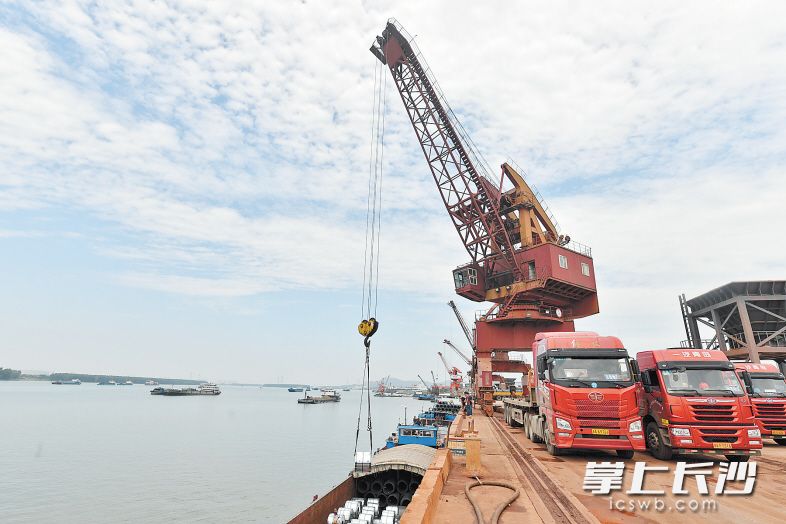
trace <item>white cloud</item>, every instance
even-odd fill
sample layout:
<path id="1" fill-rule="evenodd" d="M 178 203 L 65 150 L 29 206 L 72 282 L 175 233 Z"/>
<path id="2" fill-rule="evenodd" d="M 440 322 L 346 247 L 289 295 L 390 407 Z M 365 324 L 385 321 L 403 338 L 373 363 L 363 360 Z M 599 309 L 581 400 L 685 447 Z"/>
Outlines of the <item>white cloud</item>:
<path id="1" fill-rule="evenodd" d="M 683 288 L 674 275 L 691 275 L 690 282 L 710 286 L 763 271 L 786 254 L 778 244 L 752 255 L 741 247 L 752 238 L 764 243 L 782 217 L 786 60 L 782 6 L 764 2 L 736 6 L 672 3 L 643 8 L 625 3 L 537 6 L 434 3 L 409 7 L 383 3 L 276 3 L 120 2 L 99 5 L 68 2 L 16 8 L 32 10 L 36 25 L 11 24 L 0 31 L 5 58 L 0 64 L 0 210 L 69 207 L 91 220 L 109 221 L 131 244 L 94 238 L 97 252 L 130 261 L 135 268 L 118 278 L 130 285 L 194 295 L 244 295 L 276 289 L 341 288 L 359 285 L 371 106 L 373 56 L 366 49 L 394 11 L 420 45 L 449 99 L 494 167 L 509 154 L 525 167 L 550 200 L 565 231 L 595 246 L 602 304 L 629 302 L 645 285 L 672 294 Z M 390 90 L 386 158 L 391 161 L 385 179 L 382 283 L 390 289 L 443 294 L 452 267 L 467 260 L 443 210 L 396 94 Z M 711 235 L 694 238 L 699 227 Z"/>

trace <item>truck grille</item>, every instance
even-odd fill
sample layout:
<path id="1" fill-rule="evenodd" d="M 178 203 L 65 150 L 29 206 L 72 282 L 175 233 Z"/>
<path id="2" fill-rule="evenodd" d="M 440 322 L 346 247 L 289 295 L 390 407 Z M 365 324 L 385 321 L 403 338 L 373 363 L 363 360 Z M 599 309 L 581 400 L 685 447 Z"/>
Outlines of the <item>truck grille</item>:
<path id="1" fill-rule="evenodd" d="M 702 440 L 709 443 L 737 443 L 738 437 L 739 429 L 727 429 L 705 428 L 699 428 Z"/>
<path id="2" fill-rule="evenodd" d="M 597 403 L 587 399 L 576 399 L 575 402 L 578 414 L 580 412 L 583 418 L 592 418 L 607 419 L 619 417 L 620 411 L 620 400 L 605 400 Z"/>
<path id="3" fill-rule="evenodd" d="M 755 417 L 763 419 L 782 419 L 786 420 L 786 403 L 754 403 L 753 405 Z"/>
<path id="4" fill-rule="evenodd" d="M 615 429 L 620 427 L 620 420 L 598 419 L 591 419 L 584 417 L 579 417 L 578 419 L 580 427 L 585 428 L 615 428 Z"/>
<path id="5" fill-rule="evenodd" d="M 753 411 L 755 416 L 762 424 L 766 431 L 781 430 L 786 430 L 786 402 L 768 403 L 770 402 L 764 402 L 760 403 L 753 403 Z"/>
<path id="6" fill-rule="evenodd" d="M 733 405 L 704 405 L 692 404 L 690 407 L 695 420 L 701 422 L 734 422 L 736 417 L 736 411 Z"/>

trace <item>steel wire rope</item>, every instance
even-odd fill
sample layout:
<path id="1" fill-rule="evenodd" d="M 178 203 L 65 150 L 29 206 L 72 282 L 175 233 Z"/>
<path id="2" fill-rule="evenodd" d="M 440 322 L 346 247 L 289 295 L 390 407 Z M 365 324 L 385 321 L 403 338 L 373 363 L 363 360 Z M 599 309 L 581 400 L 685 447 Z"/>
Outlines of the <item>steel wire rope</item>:
<path id="1" fill-rule="evenodd" d="M 366 283 L 368 259 L 369 227 L 371 216 L 371 200 L 372 194 L 371 190 L 372 178 L 372 173 L 374 170 L 374 159 L 375 137 L 376 122 L 377 112 L 376 112 L 378 88 L 377 83 L 380 69 L 379 62 L 375 61 L 373 77 L 374 86 L 372 96 L 372 114 L 371 133 L 369 163 L 369 174 L 367 198 L 367 206 L 363 272 L 362 296 L 361 305 L 361 318 L 367 316 L 364 307 L 366 304 Z"/>
<path id="2" fill-rule="evenodd" d="M 381 172 L 380 160 L 382 147 L 381 145 L 382 133 L 381 129 L 382 123 L 382 100 L 383 96 L 382 85 L 383 81 L 381 77 L 377 85 L 379 90 L 376 95 L 377 104 L 375 108 L 376 112 L 376 133 L 372 140 L 374 142 L 373 165 L 373 174 L 369 174 L 372 180 L 371 213 L 370 245 L 369 256 L 368 287 L 367 299 L 368 301 L 368 315 L 371 316 L 372 292 L 376 285 L 375 278 L 375 268 L 374 264 L 375 254 L 375 246 L 378 251 L 378 245 L 376 235 L 378 224 L 378 213 L 377 209 L 378 199 L 378 186 L 380 182 Z M 380 68 L 381 74 L 386 77 L 381 67 Z"/>
<path id="3" fill-rule="evenodd" d="M 378 199 L 379 203 L 376 240 L 377 244 L 376 265 L 376 275 L 374 301 L 374 317 L 377 317 L 378 293 L 380 276 L 379 265 L 380 258 L 381 238 L 382 197 L 382 180 L 384 161 L 384 145 L 385 125 L 387 82 L 387 75 L 383 72 L 384 79 L 382 87 L 381 129 L 381 133 L 379 137 L 380 151 L 378 183 L 379 187 Z"/>
<path id="4" fill-rule="evenodd" d="M 375 60 L 374 79 L 374 91 L 372 99 L 372 124 L 366 223 L 366 231 L 364 253 L 363 288 L 361 308 L 363 316 L 371 317 L 372 289 L 374 290 L 374 311 L 376 315 L 378 299 L 379 248 L 378 235 L 381 229 L 379 214 L 381 210 L 381 201 L 379 211 L 377 205 L 381 198 L 381 155 L 384 130 L 384 122 L 379 121 L 384 118 L 384 97 L 383 78 L 386 87 L 386 76 L 379 62 Z M 360 428 L 365 392 L 367 407 L 367 430 L 369 434 L 370 451 L 373 452 L 373 442 L 370 383 L 370 343 L 367 337 L 365 345 L 365 356 L 358 415 L 356 430 L 355 451 L 357 457 Z M 377 257 L 376 273 L 374 262 L 376 248 Z"/>

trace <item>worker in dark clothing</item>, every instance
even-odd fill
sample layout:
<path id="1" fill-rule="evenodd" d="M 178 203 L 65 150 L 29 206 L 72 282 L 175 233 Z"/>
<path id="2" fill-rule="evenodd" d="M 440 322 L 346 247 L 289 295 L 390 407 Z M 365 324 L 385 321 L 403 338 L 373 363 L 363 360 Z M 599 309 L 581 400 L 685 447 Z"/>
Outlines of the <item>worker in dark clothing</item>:
<path id="1" fill-rule="evenodd" d="M 468 392 L 467 391 L 464 401 L 465 414 L 468 416 L 472 416 L 472 398 Z"/>

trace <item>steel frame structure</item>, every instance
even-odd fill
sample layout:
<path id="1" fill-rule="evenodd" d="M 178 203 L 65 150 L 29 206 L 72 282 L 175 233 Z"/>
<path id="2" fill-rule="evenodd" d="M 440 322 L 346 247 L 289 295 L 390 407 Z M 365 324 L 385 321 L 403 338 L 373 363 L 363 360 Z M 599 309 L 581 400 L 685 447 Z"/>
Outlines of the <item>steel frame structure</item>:
<path id="1" fill-rule="evenodd" d="M 688 300 L 683 293 L 679 298 L 687 339 L 682 342 L 682 347 L 709 349 L 724 351 L 730 360 L 741 360 L 756 363 L 763 359 L 773 359 L 786 371 L 786 281 L 752 281 L 748 282 L 732 282 Z M 713 330 L 714 337 L 702 340 L 699 329 L 700 324 Z"/>

